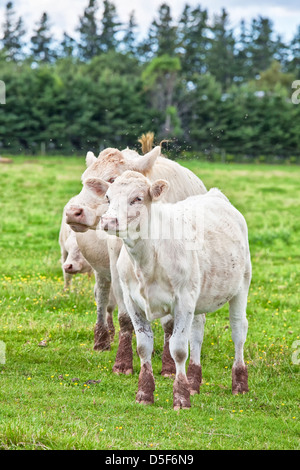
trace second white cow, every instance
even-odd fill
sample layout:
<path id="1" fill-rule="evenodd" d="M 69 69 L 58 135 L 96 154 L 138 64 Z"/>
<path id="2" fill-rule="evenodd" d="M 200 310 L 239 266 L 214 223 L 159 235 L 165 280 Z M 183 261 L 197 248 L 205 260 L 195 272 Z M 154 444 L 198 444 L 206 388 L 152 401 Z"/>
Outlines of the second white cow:
<path id="1" fill-rule="evenodd" d="M 90 275 L 94 272 L 91 266 L 84 257 L 81 252 L 78 246 L 75 233 L 66 222 L 65 217 L 65 208 L 63 214 L 59 236 L 59 241 L 61 253 L 61 263 L 63 272 L 64 280 L 64 288 L 65 290 L 69 288 L 74 275 L 80 273 L 87 273 Z"/>
<path id="2" fill-rule="evenodd" d="M 113 320 L 113 312 L 116 306 L 116 302 L 111 285 L 110 261 L 106 239 L 99 240 L 95 231 L 89 231 L 86 233 L 77 233 L 72 230 L 69 224 L 66 223 L 66 215 L 69 205 L 75 204 L 78 196 L 74 196 L 66 205 L 64 209 L 59 237 L 59 241 L 61 249 L 61 260 L 64 277 L 64 289 L 68 289 L 74 274 L 87 272 L 90 276 L 93 272 L 95 277 L 94 294 L 97 306 L 97 318 L 104 318 L 107 325 L 107 334 L 103 335 L 98 333 L 96 324 L 94 335 L 95 337 L 94 350 L 109 350 L 114 337 L 115 331 Z"/>

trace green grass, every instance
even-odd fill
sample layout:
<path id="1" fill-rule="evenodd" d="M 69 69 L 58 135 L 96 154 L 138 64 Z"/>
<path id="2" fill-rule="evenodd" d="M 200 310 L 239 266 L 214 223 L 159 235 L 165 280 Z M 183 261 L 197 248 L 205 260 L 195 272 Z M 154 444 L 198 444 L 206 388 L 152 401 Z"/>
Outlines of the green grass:
<path id="1" fill-rule="evenodd" d="M 183 163 L 203 179 L 207 187 L 219 187 L 244 215 L 248 223 L 253 267 L 253 277 L 248 304 L 249 333 L 245 347 L 245 356 L 248 366 L 250 393 L 235 397 L 231 393 L 231 372 L 234 350 L 230 332 L 227 306 L 207 317 L 202 359 L 204 384 L 199 395 L 192 397 L 192 409 L 174 412 L 172 408 L 172 380 L 160 376 L 163 337 L 159 322 L 154 323 L 155 347 L 153 362 L 156 385 L 154 406 L 145 407 L 135 403 L 139 368 L 138 356 L 134 356 L 134 373 L 133 377 L 113 376 L 112 369 L 117 349 L 117 332 L 111 352 L 93 352 L 93 329 L 96 318 L 93 294 L 93 281 L 84 276 L 76 276 L 71 292 L 63 292 L 63 282 L 59 259 L 58 235 L 63 205 L 81 189 L 80 177 L 84 169 L 84 158 L 42 158 L 34 160 L 18 157 L 13 164 L 0 166 L 0 340 L 6 344 L 6 362 L 0 366 L 0 449 L 250 449 L 299 449 L 299 365 L 293 363 L 292 355 L 297 356 L 294 342 L 299 340 L 300 228 L 299 206 L 300 196 L 300 167 L 294 167 L 208 164 L 192 161 Z M 42 339 L 46 340 L 47 347 L 38 346 Z M 89 380 L 102 380 L 98 383 L 85 384 Z"/>

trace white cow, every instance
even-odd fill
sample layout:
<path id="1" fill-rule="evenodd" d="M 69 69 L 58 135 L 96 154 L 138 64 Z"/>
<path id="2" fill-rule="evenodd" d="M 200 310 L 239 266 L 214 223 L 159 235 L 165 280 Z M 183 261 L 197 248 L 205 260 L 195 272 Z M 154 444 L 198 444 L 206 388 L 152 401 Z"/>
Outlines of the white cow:
<path id="1" fill-rule="evenodd" d="M 111 183 L 120 175 L 127 170 L 134 170 L 145 175 L 151 180 L 164 177 L 171 183 L 171 189 L 165 196 L 165 201 L 174 202 L 192 195 L 205 193 L 206 189 L 203 183 L 194 173 L 175 162 L 161 156 L 161 148 L 157 146 L 143 156 L 134 151 L 127 149 L 121 151 L 111 148 L 106 149 L 96 158 L 91 151 L 87 153 L 87 168 L 81 177 L 83 181 L 88 178 L 98 177 Z M 111 265 L 112 284 L 118 307 L 118 317 L 120 325 L 119 346 L 113 371 L 117 373 L 123 373 L 123 371 L 132 371 L 132 356 L 131 339 L 133 328 L 125 306 L 116 265 L 122 245 L 122 241 L 115 237 L 109 237 L 107 242 Z M 81 193 L 76 196 L 76 203 L 68 205 L 67 220 L 73 230 L 88 233 L 97 227 L 101 216 L 107 209 L 107 203 L 104 197 L 96 197 L 83 186 Z M 172 375 L 175 371 L 175 366 L 169 352 L 168 342 L 172 332 L 173 322 L 171 317 L 167 317 L 161 320 L 165 334 L 165 339 L 162 363 L 162 375 Z M 107 333 L 106 318 L 103 311 L 102 316 L 98 314 L 96 331 L 104 337 Z"/>
<path id="2" fill-rule="evenodd" d="M 66 205 L 64 209 L 59 237 L 59 241 L 61 249 L 61 258 L 66 290 L 70 285 L 71 279 L 74 274 L 83 272 L 94 273 L 95 279 L 94 293 L 97 306 L 97 318 L 104 318 L 107 325 L 107 330 L 104 335 L 97 328 L 97 322 L 94 333 L 95 340 L 94 345 L 94 350 L 109 350 L 114 337 L 115 329 L 113 323 L 113 312 L 116 306 L 116 302 L 111 285 L 110 261 L 106 239 L 99 240 L 95 231 L 89 231 L 86 233 L 77 233 L 72 230 L 69 224 L 66 223 L 66 212 L 69 206 L 77 203 L 77 198 L 75 195 Z"/>
<path id="3" fill-rule="evenodd" d="M 109 207 L 101 219 L 102 229 L 121 238 L 124 243 L 117 265 L 127 309 L 133 323 L 137 339 L 137 347 L 141 362 L 138 390 L 136 400 L 142 403 L 153 403 L 154 380 L 151 363 L 151 356 L 153 348 L 153 335 L 150 323 L 155 319 L 171 314 L 175 320 L 170 342 L 170 351 L 176 365 L 176 376 L 173 388 L 174 409 L 190 407 L 190 392 L 198 392 L 201 377 L 194 378 L 194 383 L 189 383 L 184 366 L 188 356 L 188 341 L 190 340 L 190 360 L 194 374 L 201 374 L 200 355 L 204 323 L 202 314 L 215 311 L 229 301 L 230 321 L 235 349 L 235 359 L 232 370 L 232 390 L 234 394 L 248 392 L 247 369 L 244 362 L 243 351 L 248 325 L 246 317 L 247 296 L 251 278 L 251 265 L 248 241 L 247 226 L 244 218 L 218 189 L 212 189 L 204 195 L 194 196 L 173 204 L 155 203 L 165 195 L 170 185 L 164 179 L 153 182 L 137 172 L 126 171 L 111 184 L 96 178 L 86 180 L 84 185 L 100 196 L 106 195 Z M 129 254 L 135 274 L 133 277 L 126 258 Z"/>
<path id="4" fill-rule="evenodd" d="M 65 208 L 63 214 L 59 236 L 59 241 L 61 253 L 61 263 L 63 272 L 64 280 L 64 288 L 65 290 L 69 288 L 74 275 L 80 273 L 88 273 L 89 277 L 93 272 L 93 270 L 91 266 L 84 257 L 81 252 L 78 246 L 75 233 L 65 221 Z"/>

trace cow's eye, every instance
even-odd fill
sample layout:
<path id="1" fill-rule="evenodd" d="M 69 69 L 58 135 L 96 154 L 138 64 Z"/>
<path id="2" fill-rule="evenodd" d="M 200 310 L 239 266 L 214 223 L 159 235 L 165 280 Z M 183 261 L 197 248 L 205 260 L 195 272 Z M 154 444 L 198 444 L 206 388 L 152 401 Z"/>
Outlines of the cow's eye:
<path id="1" fill-rule="evenodd" d="M 137 202 L 141 202 L 142 200 L 142 198 L 138 197 L 137 197 L 131 201 L 130 204 L 131 205 L 135 204 Z"/>
<path id="2" fill-rule="evenodd" d="M 115 178 L 113 177 L 108 180 L 109 183 L 113 183 L 115 180 Z"/>

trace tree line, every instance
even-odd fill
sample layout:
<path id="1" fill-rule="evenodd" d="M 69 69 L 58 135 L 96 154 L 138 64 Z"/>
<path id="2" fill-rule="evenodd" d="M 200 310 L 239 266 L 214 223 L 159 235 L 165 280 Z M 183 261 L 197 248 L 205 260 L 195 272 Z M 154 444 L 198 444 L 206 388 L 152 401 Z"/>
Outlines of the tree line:
<path id="1" fill-rule="evenodd" d="M 147 34 L 141 37 L 133 11 L 124 25 L 120 22 L 115 4 L 108 0 L 101 2 L 102 10 L 96 0 L 88 0 L 73 36 L 64 32 L 61 40 L 54 38 L 48 14 L 44 12 L 28 38 L 22 18 L 18 16 L 12 0 L 6 4 L 0 37 L 0 79 L 5 83 L 6 105 L 0 105 L 0 152 L 36 154 L 42 152 L 68 154 L 85 152 L 88 148 L 96 151 L 107 146 L 137 146 L 137 139 L 144 132 L 153 131 L 158 139 L 169 139 L 170 154 L 200 155 L 212 160 L 257 160 L 287 159 L 296 162 L 300 155 L 300 107 L 292 96 L 300 78 L 300 25 L 291 41 L 287 43 L 275 32 L 271 20 L 263 17 L 254 18 L 247 24 L 242 20 L 238 28 L 231 28 L 229 15 L 225 9 L 211 18 L 204 7 L 186 4 L 179 18 L 175 20 L 168 3 L 162 3 L 155 13 Z"/>

